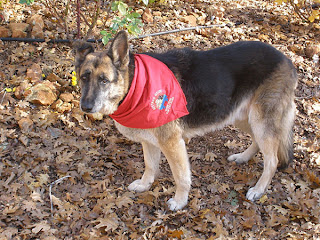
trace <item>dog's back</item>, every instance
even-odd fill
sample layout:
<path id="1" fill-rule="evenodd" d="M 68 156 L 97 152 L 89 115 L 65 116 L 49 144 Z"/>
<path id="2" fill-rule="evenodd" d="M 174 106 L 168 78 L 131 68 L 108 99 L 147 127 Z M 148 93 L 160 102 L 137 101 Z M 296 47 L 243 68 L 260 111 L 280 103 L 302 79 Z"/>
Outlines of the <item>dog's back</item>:
<path id="1" fill-rule="evenodd" d="M 187 106 L 190 114 L 182 119 L 192 128 L 196 128 L 205 125 L 219 122 L 224 120 L 244 99 L 249 97 L 260 85 L 272 78 L 272 75 L 277 74 L 284 71 L 288 75 L 288 80 L 282 80 L 295 87 L 296 81 L 295 69 L 290 60 L 279 51 L 269 45 L 255 41 L 245 41 L 214 49 L 207 51 L 195 51 L 188 48 L 173 50 L 162 54 L 148 53 L 150 55 L 165 63 L 176 75 L 185 94 L 188 104 Z"/>
<path id="2" fill-rule="evenodd" d="M 293 156 L 292 151 L 293 142 L 292 137 L 292 128 L 295 114 L 294 93 L 297 82 L 297 74 L 292 62 L 283 54 L 271 46 L 261 42 L 249 41 L 245 42 L 239 42 L 226 46 L 207 51 L 196 51 L 188 49 L 173 50 L 163 54 L 149 54 L 168 65 L 178 78 L 187 100 L 190 114 L 182 118 L 185 139 L 197 134 L 201 134 L 232 124 L 249 133 L 252 137 L 252 144 L 245 152 L 230 156 L 228 160 L 240 163 L 249 161 L 260 149 L 264 156 L 265 165 L 263 174 L 255 187 L 248 191 L 247 198 L 251 200 L 259 198 L 264 192 L 276 170 L 277 166 L 285 167 Z"/>

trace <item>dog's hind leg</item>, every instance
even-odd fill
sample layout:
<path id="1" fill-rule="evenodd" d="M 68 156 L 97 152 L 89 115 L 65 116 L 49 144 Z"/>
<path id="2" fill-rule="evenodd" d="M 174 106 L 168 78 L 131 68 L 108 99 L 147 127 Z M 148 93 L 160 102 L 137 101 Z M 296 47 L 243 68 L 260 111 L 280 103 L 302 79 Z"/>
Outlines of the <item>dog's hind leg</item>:
<path id="1" fill-rule="evenodd" d="M 260 178 L 254 187 L 250 188 L 248 191 L 246 196 L 248 200 L 252 201 L 257 200 L 262 196 L 269 185 L 277 169 L 278 162 L 277 151 L 278 153 L 279 142 L 277 138 L 271 137 L 265 137 L 264 139 L 260 138 L 257 139 L 260 148 L 262 153 L 263 153 L 264 163 L 264 167 L 263 172 Z"/>
<path id="2" fill-rule="evenodd" d="M 294 121 L 294 113 L 295 109 L 293 99 L 292 102 L 287 103 L 284 108 L 279 108 L 271 115 L 269 117 L 264 114 L 265 118 L 261 119 L 261 114 L 252 114 L 259 116 L 252 121 L 253 130 L 256 140 L 263 155 L 264 161 L 264 169 L 262 175 L 255 186 L 249 189 L 247 196 L 247 200 L 255 200 L 259 199 L 267 188 L 278 167 L 284 167 L 288 165 L 289 161 L 293 159 L 292 152 L 292 129 Z"/>
<path id="3" fill-rule="evenodd" d="M 276 172 L 278 165 L 282 166 L 286 166 L 292 157 L 292 129 L 294 121 L 295 112 L 294 95 L 294 91 L 297 82 L 296 75 L 293 65 L 287 61 L 284 61 L 268 80 L 256 90 L 249 110 L 248 121 L 254 137 L 263 155 L 264 163 L 263 173 L 255 186 L 250 188 L 246 196 L 248 200 L 255 200 L 259 199 L 267 188 Z"/>
<path id="4" fill-rule="evenodd" d="M 157 175 L 158 175 L 159 169 L 159 165 L 161 153 L 159 147 L 153 145 L 153 144 L 146 142 L 142 142 L 144 157 L 145 167 L 145 171 L 141 179 L 136 180 L 130 184 L 128 188 L 130 191 L 143 192 L 149 190 Z"/>
<path id="5" fill-rule="evenodd" d="M 251 140 L 253 141 L 252 143 L 244 152 L 235 154 L 232 155 L 227 158 L 228 161 L 233 161 L 239 164 L 248 162 L 259 150 L 259 148 L 255 140 L 253 139 Z"/>
<path id="6" fill-rule="evenodd" d="M 254 136 L 250 127 L 248 123 L 248 120 L 244 120 L 242 121 L 234 123 L 236 124 L 234 125 L 250 135 L 252 139 L 252 143 L 244 152 L 235 154 L 232 155 L 227 158 L 228 161 L 233 161 L 239 164 L 248 162 L 259 150 L 259 148 L 255 140 Z"/>
<path id="7" fill-rule="evenodd" d="M 287 136 L 290 132 L 292 127 L 292 121 L 294 114 L 290 114 L 293 110 L 290 102 L 289 104 L 277 105 L 273 98 L 266 98 L 267 94 L 266 93 L 251 106 L 249 116 L 249 120 L 253 135 L 263 155 L 264 165 L 263 172 L 260 178 L 254 187 L 250 188 L 246 195 L 247 199 L 253 201 L 259 199 L 263 194 L 269 185 L 278 167 L 279 160 L 288 162 L 288 159 L 283 160 L 278 158 L 280 152 L 288 151 L 289 143 L 282 151 L 282 142 L 287 140 Z"/>
<path id="8" fill-rule="evenodd" d="M 269 185 L 277 169 L 278 161 L 278 155 L 279 141 L 280 135 L 281 109 L 275 107 L 271 108 L 274 104 L 268 99 L 262 98 L 263 101 L 255 101 L 255 103 L 251 105 L 249 113 L 249 122 L 252 135 L 261 151 L 263 155 L 264 163 L 263 173 L 258 181 L 255 186 L 249 189 L 246 196 L 248 200 L 252 201 L 257 200 L 262 196 Z"/>

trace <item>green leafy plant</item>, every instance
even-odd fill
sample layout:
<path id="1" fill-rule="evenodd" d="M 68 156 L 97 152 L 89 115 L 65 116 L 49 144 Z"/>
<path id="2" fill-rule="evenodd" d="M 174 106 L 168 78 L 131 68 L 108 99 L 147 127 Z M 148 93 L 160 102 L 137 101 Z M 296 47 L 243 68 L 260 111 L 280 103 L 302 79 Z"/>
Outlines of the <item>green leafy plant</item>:
<path id="1" fill-rule="evenodd" d="M 33 0 L 20 0 L 19 3 L 21 4 L 25 4 L 29 5 L 33 3 L 35 1 Z"/>
<path id="2" fill-rule="evenodd" d="M 120 13 L 112 20 L 112 24 L 108 30 L 104 30 L 100 32 L 102 36 L 102 41 L 105 46 L 108 42 L 116 32 L 120 30 L 125 29 L 131 34 L 133 35 L 137 35 L 142 32 L 141 31 L 141 27 L 143 26 L 140 14 L 136 12 L 130 7 L 125 3 L 121 1 L 114 1 L 111 6 L 111 10 L 116 13 Z"/>

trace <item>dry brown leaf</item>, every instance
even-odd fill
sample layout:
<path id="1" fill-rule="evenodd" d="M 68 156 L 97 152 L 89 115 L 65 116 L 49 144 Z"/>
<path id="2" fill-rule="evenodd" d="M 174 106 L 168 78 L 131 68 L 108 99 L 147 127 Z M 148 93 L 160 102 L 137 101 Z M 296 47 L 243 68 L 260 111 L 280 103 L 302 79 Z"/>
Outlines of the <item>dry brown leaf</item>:
<path id="1" fill-rule="evenodd" d="M 208 161 L 214 161 L 217 157 L 217 155 L 211 152 L 209 152 L 205 155 L 205 159 Z"/>
<path id="2" fill-rule="evenodd" d="M 32 232 L 37 234 L 38 233 L 41 231 L 44 232 L 46 232 L 51 229 L 50 225 L 46 222 L 48 221 L 40 221 L 42 222 L 33 225 Z"/>
<path id="3" fill-rule="evenodd" d="M 95 220 L 95 223 L 98 223 L 98 225 L 95 225 L 95 228 L 100 229 L 98 228 L 103 228 L 105 232 L 110 231 L 108 230 L 114 231 L 118 228 L 119 224 L 119 220 L 116 214 L 114 212 L 106 217 Z"/>

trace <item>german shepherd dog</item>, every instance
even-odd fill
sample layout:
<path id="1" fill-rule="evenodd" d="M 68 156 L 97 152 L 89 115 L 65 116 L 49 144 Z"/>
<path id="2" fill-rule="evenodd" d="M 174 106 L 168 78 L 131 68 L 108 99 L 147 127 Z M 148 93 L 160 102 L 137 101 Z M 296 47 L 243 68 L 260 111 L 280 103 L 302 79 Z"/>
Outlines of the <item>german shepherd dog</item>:
<path id="1" fill-rule="evenodd" d="M 128 190 L 139 192 L 148 191 L 158 174 L 161 151 L 165 156 L 172 171 L 176 186 L 175 196 L 167 202 L 169 209 L 174 210 L 182 209 L 188 203 L 188 196 L 191 185 L 191 171 L 185 141 L 196 135 L 201 135 L 214 130 L 232 124 L 251 135 L 253 143 L 243 152 L 229 156 L 227 160 L 239 163 L 247 163 L 259 150 L 263 153 L 264 165 L 263 172 L 256 185 L 248 190 L 246 198 L 252 201 L 259 199 L 264 193 L 271 181 L 278 167 L 285 167 L 293 157 L 293 144 L 292 129 L 294 122 L 295 112 L 294 93 L 297 83 L 297 76 L 295 68 L 290 60 L 283 54 L 270 45 L 255 41 L 242 41 L 207 51 L 196 51 L 188 48 L 176 49 L 163 53 L 144 53 L 164 63 L 172 71 L 179 83 L 187 101 L 187 109 L 189 114 L 156 128 L 142 129 L 125 127 L 115 121 L 115 125 L 122 134 L 134 141 L 141 142 L 144 154 L 145 170 L 143 176 L 129 185 Z M 134 54 L 129 51 L 128 37 L 126 32 L 120 31 L 113 40 L 109 50 L 96 52 L 90 43 L 79 42 L 74 45 L 76 51 L 75 66 L 81 89 L 80 108 L 87 113 L 100 112 L 107 115 L 113 114 L 125 98 L 134 76 L 135 68 Z"/>

